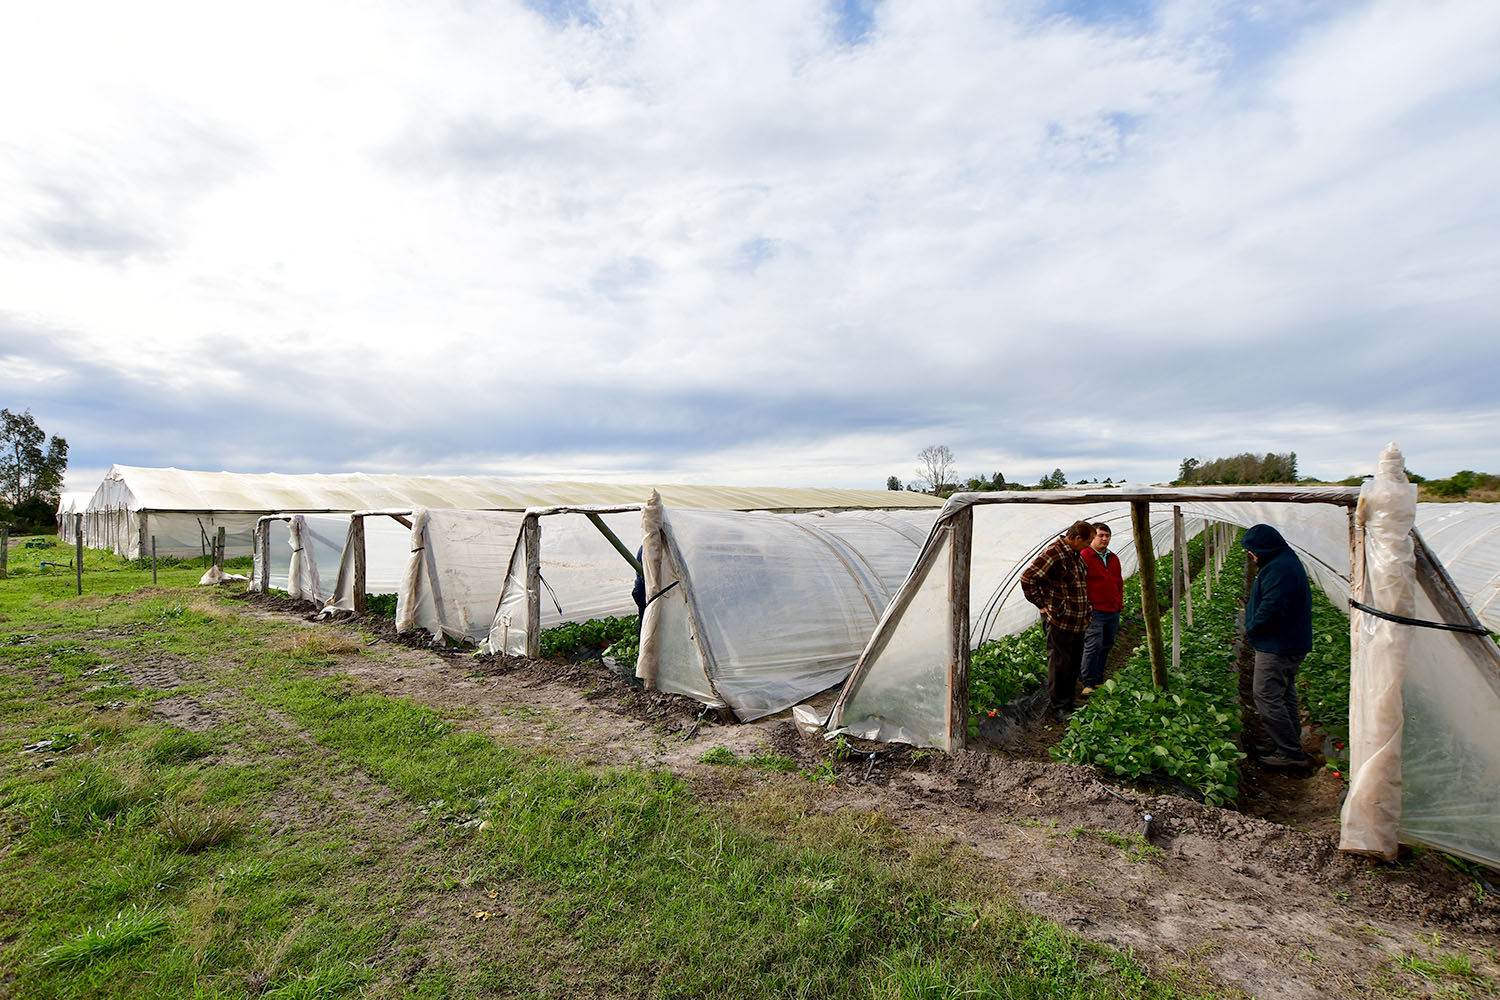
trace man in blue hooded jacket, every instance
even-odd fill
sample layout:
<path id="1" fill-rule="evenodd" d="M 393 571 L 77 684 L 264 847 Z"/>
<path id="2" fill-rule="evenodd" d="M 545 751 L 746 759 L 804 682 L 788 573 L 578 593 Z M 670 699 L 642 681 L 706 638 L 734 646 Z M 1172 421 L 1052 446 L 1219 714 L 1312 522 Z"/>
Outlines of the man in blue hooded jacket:
<path id="1" fill-rule="evenodd" d="M 1309 763 L 1301 744 L 1301 721 L 1296 687 L 1298 668 L 1312 646 L 1311 599 L 1308 578 L 1298 557 L 1275 528 L 1266 524 L 1257 524 L 1247 529 L 1240 543 L 1259 567 L 1245 606 L 1244 635 L 1254 651 L 1253 694 L 1262 725 L 1276 750 L 1261 762 L 1272 767 L 1298 767 Z"/>

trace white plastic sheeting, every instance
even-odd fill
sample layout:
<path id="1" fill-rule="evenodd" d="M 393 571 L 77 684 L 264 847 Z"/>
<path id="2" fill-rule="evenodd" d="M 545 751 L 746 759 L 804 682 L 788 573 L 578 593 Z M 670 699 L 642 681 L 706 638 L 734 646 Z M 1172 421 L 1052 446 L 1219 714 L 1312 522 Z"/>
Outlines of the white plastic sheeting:
<path id="1" fill-rule="evenodd" d="M 675 509 L 653 498 L 643 519 L 645 576 L 649 598 L 637 671 L 648 687 L 685 694 L 710 704 L 727 704 L 741 720 L 751 720 L 779 711 L 840 682 L 848 673 L 918 551 L 936 512 L 864 512 L 780 514 Z"/>
<path id="2" fill-rule="evenodd" d="M 85 544 L 134 558 L 140 555 L 154 533 L 160 553 L 185 557 L 199 552 L 200 531 L 210 539 L 224 526 L 229 556 L 250 555 L 254 525 L 260 516 L 277 512 L 347 512 L 378 509 L 414 509 L 523 510 L 529 507 L 590 504 L 640 504 L 648 498 L 651 488 L 643 485 L 510 480 L 496 477 L 432 477 L 352 473 L 321 475 L 245 474 L 114 465 L 89 501 Z M 670 502 L 713 509 L 934 508 L 942 504 L 935 496 L 899 491 L 763 488 L 677 485 L 659 487 Z"/>
<path id="3" fill-rule="evenodd" d="M 436 637 L 477 643 L 488 636 L 524 514 L 519 512 L 463 511 L 420 508 L 413 512 L 409 560 L 398 595 L 396 622 L 398 632 L 420 626 Z"/>
<path id="4" fill-rule="evenodd" d="M 1341 849 L 1395 859 L 1401 813 L 1403 710 L 1402 687 L 1414 629 L 1355 609 L 1351 634 L 1350 734 L 1350 785 L 1342 810 Z M 1415 613 L 1416 574 L 1412 531 L 1418 487 L 1407 482 L 1402 454 L 1391 444 L 1381 456 L 1375 476 L 1363 485 L 1357 515 L 1363 538 L 1363 563 L 1357 568 L 1362 603 L 1391 614 L 1412 617 Z"/>
<path id="5" fill-rule="evenodd" d="M 547 508 L 527 511 L 521 529 L 515 532 L 506 578 L 488 632 L 486 649 L 522 656 L 539 641 L 540 630 L 565 622 L 634 615 L 637 610 L 631 594 L 637 572 L 589 519 L 590 512 L 599 518 L 629 550 L 635 551 L 641 540 L 641 511 L 639 505 L 629 510 L 569 508 Z M 526 538 L 527 523 L 536 536 L 536 604 L 539 619 L 533 636 Z"/>
<path id="6" fill-rule="evenodd" d="M 362 511 L 350 515 L 350 529 L 340 554 L 332 599 L 326 607 L 351 612 L 355 609 L 354 536 L 353 524 L 356 517 L 361 521 L 365 571 L 365 595 L 398 594 L 408 572 L 413 545 L 411 527 L 396 518 L 407 518 L 409 511 L 388 512 Z"/>
<path id="7" fill-rule="evenodd" d="M 290 518 L 288 543 L 290 550 L 287 591 L 290 597 L 324 604 L 332 597 L 342 552 L 346 542 L 350 517 L 346 514 L 295 514 Z"/>
<path id="8" fill-rule="evenodd" d="M 1500 503 L 1421 503 L 1417 505 L 1416 526 L 1480 620 L 1492 631 L 1500 633 Z"/>
<path id="9" fill-rule="evenodd" d="M 72 544 L 76 542 L 76 515 L 84 512 L 92 494 L 85 492 L 62 492 L 59 497 L 59 502 L 56 514 L 58 537 L 65 543 Z"/>
<path id="10" fill-rule="evenodd" d="M 254 534 L 254 543 L 252 547 L 252 572 L 247 590 L 254 592 L 262 592 L 271 590 L 288 591 L 291 562 L 290 515 L 277 514 L 264 516 L 258 519 Z"/>
<path id="11" fill-rule="evenodd" d="M 1495 722 L 1500 718 L 1500 651 L 1488 636 L 1409 627 L 1410 637 L 1400 695 L 1405 723 L 1402 728 L 1399 841 L 1422 844 L 1500 868 L 1500 743 Z M 1462 624 L 1465 611 L 1454 593 L 1446 588 L 1441 564 L 1428 559 L 1419 544 L 1415 618 Z"/>

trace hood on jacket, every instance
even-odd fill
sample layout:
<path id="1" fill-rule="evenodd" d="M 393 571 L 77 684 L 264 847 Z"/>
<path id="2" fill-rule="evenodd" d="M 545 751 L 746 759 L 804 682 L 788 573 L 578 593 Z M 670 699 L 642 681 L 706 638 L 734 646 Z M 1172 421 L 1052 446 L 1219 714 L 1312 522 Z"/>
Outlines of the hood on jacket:
<path id="1" fill-rule="evenodd" d="M 1240 542 L 1244 549 L 1252 553 L 1262 560 L 1290 547 L 1281 534 L 1273 526 L 1262 523 L 1248 527 Z"/>

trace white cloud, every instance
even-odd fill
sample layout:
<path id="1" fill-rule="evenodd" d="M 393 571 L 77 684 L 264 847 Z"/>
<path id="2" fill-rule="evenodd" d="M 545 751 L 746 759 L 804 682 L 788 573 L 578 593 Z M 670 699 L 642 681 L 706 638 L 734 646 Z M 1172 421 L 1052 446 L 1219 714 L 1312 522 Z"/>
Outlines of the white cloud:
<path id="1" fill-rule="evenodd" d="M 846 44 L 818 2 L 660 4 L 595 3 L 592 21 L 556 24 L 518 4 L 49 5 L 0 18 L 0 302 L 28 328 L 56 330 L 106 378 L 150 386 L 180 416 L 216 392 L 249 409 L 233 442 L 204 441 L 182 461 L 217 468 L 228 453 L 277 467 L 417 462 L 628 473 L 691 468 L 700 480 L 870 482 L 908 473 L 916 447 L 944 439 L 969 472 L 1098 464 L 1069 475 L 1168 476 L 1185 454 L 1294 449 L 1311 465 L 1377 450 L 1392 433 L 1364 434 L 1372 415 L 1432 412 L 1412 370 L 1446 381 L 1459 462 L 1498 464 L 1491 434 L 1471 433 L 1494 385 L 1462 358 L 1489 334 L 1497 302 L 1496 124 L 1500 17 L 1492 3 L 1368 3 L 1339 9 L 1163 3 L 1148 20 L 1089 22 L 1048 8 L 887 1 L 857 45 Z M 117 427 L 79 417 L 74 455 L 152 463 Z M 323 435 L 257 437 L 254 415 L 263 405 Z M 1339 433 L 1255 417 L 1323 403 Z M 40 359 L 0 380 L 13 400 L 39 389 Z M 75 392 L 100 394 L 105 383 L 79 378 Z"/>

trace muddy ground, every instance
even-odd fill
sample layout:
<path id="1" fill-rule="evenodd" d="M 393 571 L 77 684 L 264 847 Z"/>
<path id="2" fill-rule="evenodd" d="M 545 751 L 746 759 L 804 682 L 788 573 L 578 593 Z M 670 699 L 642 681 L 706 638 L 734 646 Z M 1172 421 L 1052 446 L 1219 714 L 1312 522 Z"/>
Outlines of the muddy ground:
<path id="1" fill-rule="evenodd" d="M 1390 865 L 1337 851 L 1338 809 L 1344 782 L 1325 770 L 1294 777 L 1247 766 L 1245 812 L 1216 808 L 1156 789 L 1105 782 L 1097 770 L 1048 761 L 1044 748 L 1061 734 L 1041 728 L 1005 751 L 986 746 L 951 755 L 867 746 L 845 751 L 797 728 L 787 713 L 744 725 L 678 696 L 641 691 L 597 662 L 568 664 L 446 653 L 395 639 L 388 620 L 372 618 L 326 624 L 303 621 L 307 609 L 273 597 L 248 597 L 243 610 L 361 637 L 364 655 L 345 656 L 331 670 L 376 693 L 408 698 L 452 714 L 460 725 L 498 740 L 596 766 L 663 767 L 685 776 L 700 797 L 732 808 L 752 787 L 780 783 L 808 810 L 854 809 L 879 813 L 910 834 L 943 838 L 972 862 L 976 876 L 1000 881 L 1020 904 L 1093 941 L 1130 949 L 1158 969 L 1191 966 L 1255 997 L 1488 996 L 1500 982 L 1500 910 L 1490 870 L 1465 871 L 1435 852 L 1415 852 Z M 800 771 L 783 774 L 705 764 L 702 755 L 717 746 L 745 758 L 768 750 L 795 759 Z M 202 724 L 201 707 L 168 700 L 157 706 L 189 727 Z M 1144 832 L 1152 848 L 1144 851 L 1135 836 Z"/>

